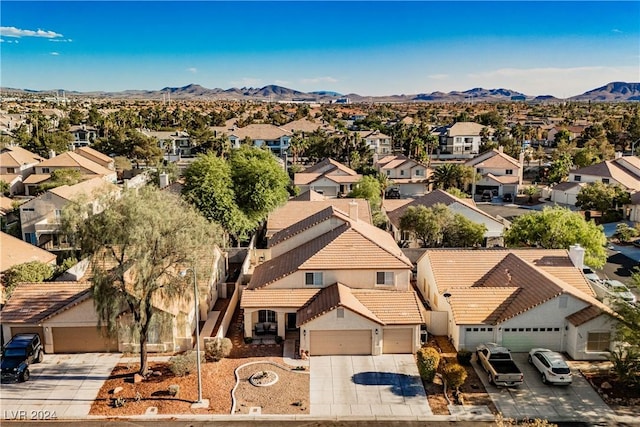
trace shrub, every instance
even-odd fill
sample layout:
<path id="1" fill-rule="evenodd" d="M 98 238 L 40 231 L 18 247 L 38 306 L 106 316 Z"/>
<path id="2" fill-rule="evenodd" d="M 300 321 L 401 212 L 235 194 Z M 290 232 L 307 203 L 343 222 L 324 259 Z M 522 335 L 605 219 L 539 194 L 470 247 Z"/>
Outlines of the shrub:
<path id="1" fill-rule="evenodd" d="M 244 343 L 247 344 L 251 344 L 253 340 L 253 338 L 251 337 L 244 337 Z"/>
<path id="2" fill-rule="evenodd" d="M 432 347 L 425 347 L 427 348 L 422 348 L 417 352 L 418 366 L 419 371 L 421 376 L 424 381 L 428 382 L 432 382 L 435 376 L 436 371 L 440 361 L 440 355 L 436 349 Z"/>
<path id="3" fill-rule="evenodd" d="M 174 396 L 175 396 L 179 393 L 180 387 L 180 386 L 176 384 L 173 384 L 168 387 L 168 391 L 169 395 Z"/>
<path id="4" fill-rule="evenodd" d="M 207 360 L 218 361 L 228 356 L 229 356 L 233 346 L 231 340 L 228 338 L 214 338 L 216 339 L 206 340 L 205 343 L 205 355 Z"/>
<path id="5" fill-rule="evenodd" d="M 442 374 L 443 378 L 449 386 L 454 389 L 457 389 L 463 385 L 467 377 L 467 373 L 466 369 L 462 366 L 458 364 L 454 363 L 450 363 L 445 366 L 442 370 Z"/>
<path id="6" fill-rule="evenodd" d="M 276 336 L 275 339 L 276 344 L 278 344 L 282 343 L 283 339 L 281 336 Z"/>
<path id="7" fill-rule="evenodd" d="M 169 367 L 173 374 L 177 376 L 183 376 L 187 374 L 195 371 L 197 366 L 196 352 L 192 351 L 188 351 L 180 355 L 173 356 L 169 361 Z M 201 354 L 201 362 L 204 357 Z"/>
<path id="8" fill-rule="evenodd" d="M 471 364 L 472 352 L 467 350 L 460 350 L 457 354 L 456 358 L 457 358 L 458 363 L 459 363 L 464 366 L 470 366 Z"/>

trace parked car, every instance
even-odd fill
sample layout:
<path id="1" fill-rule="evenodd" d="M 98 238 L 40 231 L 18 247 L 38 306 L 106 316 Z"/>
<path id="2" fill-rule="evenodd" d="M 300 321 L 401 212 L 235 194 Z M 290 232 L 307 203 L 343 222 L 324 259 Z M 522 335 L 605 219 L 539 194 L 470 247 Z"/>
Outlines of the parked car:
<path id="1" fill-rule="evenodd" d="M 582 271 L 587 279 L 592 282 L 597 284 L 602 282 L 602 280 L 591 268 L 587 267 L 583 267 Z"/>
<path id="2" fill-rule="evenodd" d="M 561 354 L 544 348 L 535 348 L 530 351 L 528 358 L 529 363 L 533 365 L 541 374 L 541 379 L 544 384 L 557 384 L 570 385 L 572 382 L 572 375 L 569 367 Z"/>
<path id="3" fill-rule="evenodd" d="M 488 379 L 491 384 L 505 386 L 518 386 L 522 384 L 524 379 L 524 375 L 512 359 L 510 352 L 507 348 L 498 345 L 494 343 L 486 343 L 477 347 L 476 352 L 478 362 L 488 374 Z"/>
<path id="4" fill-rule="evenodd" d="M 388 199 L 400 199 L 401 197 L 400 192 L 398 188 L 391 188 L 387 190 L 385 196 Z"/>
<path id="5" fill-rule="evenodd" d="M 15 334 L 8 343 L 2 348 L 1 376 L 2 381 L 17 381 L 24 382 L 29 380 L 30 374 L 28 367 L 32 363 L 38 363 L 42 361 L 44 353 L 39 335 L 37 334 L 28 334 Z"/>
<path id="6" fill-rule="evenodd" d="M 632 304 L 637 302 L 636 296 L 630 291 L 628 287 L 621 282 L 617 280 L 605 280 L 604 283 L 605 288 L 614 296 Z"/>
<path id="7" fill-rule="evenodd" d="M 491 190 L 484 190 L 481 196 L 481 201 L 491 201 L 493 196 Z"/>
<path id="8" fill-rule="evenodd" d="M 512 193 L 505 193 L 502 199 L 504 203 L 509 203 L 513 202 L 513 197 Z"/>

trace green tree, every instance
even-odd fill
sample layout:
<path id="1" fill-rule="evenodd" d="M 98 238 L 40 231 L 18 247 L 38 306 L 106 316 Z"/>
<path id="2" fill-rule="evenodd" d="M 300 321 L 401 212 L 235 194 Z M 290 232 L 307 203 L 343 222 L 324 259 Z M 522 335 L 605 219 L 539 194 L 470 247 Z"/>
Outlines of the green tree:
<path id="1" fill-rule="evenodd" d="M 41 193 L 53 188 L 55 188 L 64 185 L 74 185 L 78 183 L 82 180 L 82 173 L 75 169 L 59 169 L 51 171 L 51 179 L 38 186 L 37 193 Z"/>
<path id="2" fill-rule="evenodd" d="M 445 247 L 475 247 L 482 244 L 487 229 L 485 224 L 475 223 L 459 213 L 455 213 L 451 222 L 446 224 L 443 245 Z"/>
<path id="3" fill-rule="evenodd" d="M 576 198 L 576 206 L 584 210 L 595 210 L 604 214 L 604 213 L 630 203 L 630 197 L 628 192 L 616 185 L 605 184 L 599 181 L 592 182 L 581 188 Z"/>
<path id="4" fill-rule="evenodd" d="M 505 243 L 512 247 L 539 247 L 551 249 L 569 249 L 570 245 L 579 244 L 585 249 L 585 264 L 595 268 L 601 268 L 606 262 L 607 257 L 605 247 L 607 241 L 602 227 L 597 225 L 592 221 L 587 221 L 580 214 L 565 208 L 557 207 L 552 208 L 546 207 L 543 211 L 529 212 L 514 219 L 510 228 L 504 233 Z"/>
<path id="5" fill-rule="evenodd" d="M 3 273 L 2 277 L 2 281 L 5 288 L 5 296 L 8 298 L 11 294 L 18 283 L 25 282 L 42 282 L 52 277 L 54 273 L 54 266 L 37 261 L 29 262 L 15 265 Z"/>
<path id="6" fill-rule="evenodd" d="M 381 203 L 381 185 L 379 180 L 373 176 L 363 176 L 355 185 L 352 191 L 351 191 L 347 197 L 364 199 L 368 200 L 372 208 L 379 208 Z"/>
<path id="7" fill-rule="evenodd" d="M 463 199 L 470 198 L 470 195 L 457 188 L 452 187 L 448 189 L 447 188 L 446 192 L 458 198 Z"/>
<path id="8" fill-rule="evenodd" d="M 550 183 L 558 183 L 564 181 L 568 176 L 570 169 L 572 165 L 572 159 L 570 154 L 565 153 L 551 163 L 549 172 L 548 179 Z"/>
<path id="9" fill-rule="evenodd" d="M 630 226 L 625 223 L 620 223 L 616 225 L 616 229 L 613 235 L 613 237 L 618 239 L 621 242 L 626 243 L 630 242 L 633 238 L 638 236 L 638 230 L 635 228 Z"/>
<path id="10" fill-rule="evenodd" d="M 92 283 L 92 294 L 101 325 L 106 325 L 110 335 L 115 335 L 120 328 L 125 327 L 120 320 L 123 311 L 129 312 L 132 320 L 131 330 L 140 345 L 140 375 L 147 374 L 147 345 L 152 324 L 162 321 L 163 316 L 158 314 L 153 306 L 153 302 L 184 298 L 189 300 L 191 281 L 178 276 L 178 270 L 195 264 L 200 257 L 208 258 L 206 254 L 213 245 L 220 242 L 221 230 L 203 217 L 192 207 L 173 194 L 161 191 L 153 187 L 145 187 L 137 191 L 125 191 L 120 199 L 112 198 L 102 200 L 106 208 L 101 214 L 89 216 L 85 203 L 71 203 L 63 210 L 63 230 L 84 256 L 91 256 L 93 274 Z M 211 274 L 210 267 L 199 263 L 198 268 L 203 277 Z"/>
<path id="11" fill-rule="evenodd" d="M 7 195 L 9 195 L 8 194 L 10 190 L 10 186 L 6 181 L 2 180 L 0 180 L 0 194 Z"/>
<path id="12" fill-rule="evenodd" d="M 240 208 L 251 221 L 263 221 L 269 213 L 286 202 L 289 196 L 287 189 L 289 184 L 289 177 L 270 150 L 249 146 L 242 146 L 238 149 L 231 152 L 229 163 L 237 204 Z"/>

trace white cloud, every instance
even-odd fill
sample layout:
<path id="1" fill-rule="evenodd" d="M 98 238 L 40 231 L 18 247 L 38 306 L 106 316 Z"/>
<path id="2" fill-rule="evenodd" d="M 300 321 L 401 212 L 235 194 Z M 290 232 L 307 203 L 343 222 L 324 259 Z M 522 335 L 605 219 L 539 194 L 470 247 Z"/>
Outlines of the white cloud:
<path id="1" fill-rule="evenodd" d="M 439 80 L 443 80 L 448 78 L 450 76 L 446 74 L 434 74 L 432 75 L 428 75 L 427 77 L 431 79 Z"/>
<path id="2" fill-rule="evenodd" d="M 49 42 L 56 42 L 69 43 L 73 41 L 73 40 L 69 38 L 67 39 L 49 39 Z"/>
<path id="3" fill-rule="evenodd" d="M 615 28 L 611 30 L 613 31 L 611 32 L 618 33 L 622 33 L 624 32 L 616 28 Z"/>
<path id="4" fill-rule="evenodd" d="M 235 86 L 246 87 L 260 86 L 262 81 L 262 80 L 258 78 L 248 77 L 244 77 L 239 80 L 231 81 L 230 83 Z"/>
<path id="5" fill-rule="evenodd" d="M 505 68 L 467 75 L 469 87 L 504 88 L 518 91 L 530 95 L 551 95 L 562 98 L 574 96 L 603 85 L 613 81 L 637 81 L 637 67 L 629 66 L 619 66 L 615 67 L 603 66 L 586 66 L 584 67 L 573 67 L 561 68 L 553 67 L 524 69 L 516 68 Z"/>
<path id="6" fill-rule="evenodd" d="M 300 81 L 301 83 L 306 84 L 327 83 L 336 83 L 339 81 L 338 80 L 334 78 L 329 76 L 324 76 L 326 77 L 306 78 L 302 78 Z"/>
<path id="7" fill-rule="evenodd" d="M 18 44 L 19 42 L 18 40 L 14 40 L 8 39 L 10 40 L 0 39 L 0 43 L 11 43 Z"/>
<path id="8" fill-rule="evenodd" d="M 281 80 L 275 80 L 275 82 L 274 82 L 276 85 L 283 86 L 290 84 L 290 82 L 289 81 Z"/>
<path id="9" fill-rule="evenodd" d="M 190 73 L 196 74 L 198 72 L 197 68 L 193 67 L 189 67 L 191 68 L 187 68 L 187 71 L 192 72 Z"/>
<path id="10" fill-rule="evenodd" d="M 57 52 L 53 51 L 55 52 L 51 52 L 49 53 L 53 56 L 58 56 L 60 55 L 59 52 Z"/>
<path id="11" fill-rule="evenodd" d="M 51 38 L 64 37 L 60 34 L 52 31 L 47 31 L 39 29 L 37 30 L 31 30 L 19 29 L 15 27 L 0 27 L 0 35 L 8 37 L 13 37 L 17 38 L 24 37 L 34 37 Z"/>

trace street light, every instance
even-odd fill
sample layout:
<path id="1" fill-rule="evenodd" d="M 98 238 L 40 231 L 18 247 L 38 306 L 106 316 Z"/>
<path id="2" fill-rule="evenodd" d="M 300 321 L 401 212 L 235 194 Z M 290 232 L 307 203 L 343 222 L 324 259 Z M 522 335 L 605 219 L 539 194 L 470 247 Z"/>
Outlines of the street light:
<path id="1" fill-rule="evenodd" d="M 195 299 L 194 304 L 195 312 L 196 334 L 196 360 L 197 364 L 198 384 L 198 399 L 196 403 L 197 405 L 203 404 L 202 391 L 201 368 L 200 344 L 199 321 L 199 310 L 197 280 L 197 275 L 195 267 L 190 267 L 180 272 L 180 277 L 185 277 L 190 270 L 193 274 L 193 279 L 194 297 Z"/>

